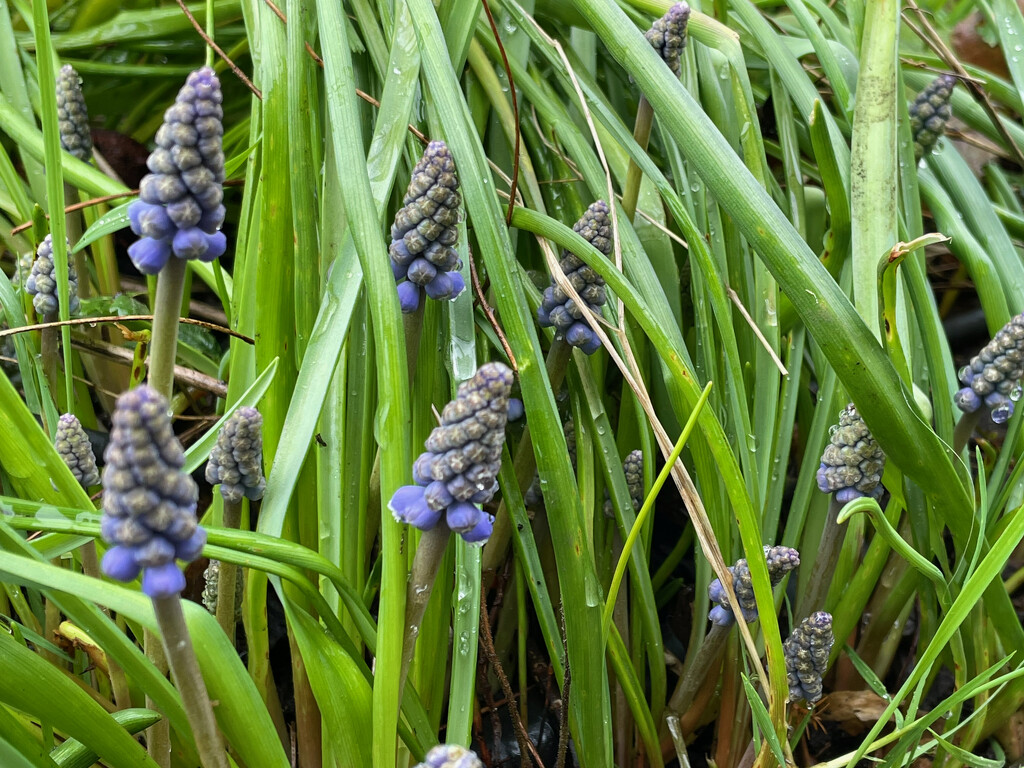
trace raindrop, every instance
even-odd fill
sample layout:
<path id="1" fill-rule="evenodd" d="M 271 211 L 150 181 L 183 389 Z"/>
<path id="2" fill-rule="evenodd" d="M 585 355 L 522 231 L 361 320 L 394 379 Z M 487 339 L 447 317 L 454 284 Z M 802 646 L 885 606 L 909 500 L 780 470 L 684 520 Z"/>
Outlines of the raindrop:
<path id="1" fill-rule="evenodd" d="M 969 366 L 965 365 L 959 369 L 958 374 L 958 380 L 964 384 L 968 384 L 970 379 L 971 369 Z"/>
<path id="2" fill-rule="evenodd" d="M 1009 393 L 1009 397 L 1011 401 L 1016 402 L 1020 400 L 1024 390 L 1019 382 L 1014 385 L 1014 386 Z"/>
<path id="3" fill-rule="evenodd" d="M 1012 416 L 1013 406 L 1011 402 L 1005 402 L 992 409 L 991 416 L 992 421 L 997 424 L 1003 424 Z"/>

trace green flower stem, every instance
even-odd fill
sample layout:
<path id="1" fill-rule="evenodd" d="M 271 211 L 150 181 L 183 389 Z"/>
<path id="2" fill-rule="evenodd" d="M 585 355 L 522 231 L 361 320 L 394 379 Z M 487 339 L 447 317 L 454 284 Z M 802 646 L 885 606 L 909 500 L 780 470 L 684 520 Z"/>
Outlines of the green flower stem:
<path id="1" fill-rule="evenodd" d="M 484 588 L 487 588 L 504 559 L 511 539 L 511 521 L 503 499 L 496 515 L 492 533 L 484 548 L 482 559 L 482 568 L 484 576 Z M 536 461 L 528 424 L 524 429 L 513 462 L 514 471 L 521 492 L 528 488 L 536 471 Z M 557 393 L 565 376 L 571 356 L 572 348 L 564 339 L 554 339 L 545 360 L 552 391 Z"/>
<path id="2" fill-rule="evenodd" d="M 622 204 L 628 218 L 632 221 L 634 220 L 642 178 L 642 172 L 634 160 L 630 159 L 622 199 Z M 646 150 L 648 145 L 652 128 L 654 112 L 645 95 L 641 95 L 638 105 L 633 134 L 635 140 L 642 150 Z"/>
<path id="3" fill-rule="evenodd" d="M 403 323 L 405 334 L 409 382 L 412 383 L 414 379 L 414 373 L 418 357 L 419 347 L 422 330 L 424 310 L 427 299 L 425 292 L 415 312 L 403 314 Z"/>
<path id="4" fill-rule="evenodd" d="M 82 212 L 77 210 L 65 213 L 66 231 L 66 236 L 72 248 L 77 244 L 82 234 Z M 88 298 L 91 294 L 90 286 L 84 251 L 79 251 L 74 254 L 75 265 L 79 278 L 78 290 L 80 298 Z M 66 203 L 79 202 L 79 191 L 72 184 L 64 183 L 64 193 Z"/>
<path id="5" fill-rule="evenodd" d="M 959 455 L 968 444 L 971 436 L 977 426 L 981 416 L 982 411 L 980 409 L 972 413 L 963 413 L 955 425 L 953 441 L 953 449 L 955 453 Z"/>
<path id="6" fill-rule="evenodd" d="M 681 718 L 688 709 L 698 691 L 711 671 L 716 669 L 726 646 L 725 642 L 731 628 L 713 624 L 696 654 L 677 685 L 668 703 L 667 712 Z"/>
<path id="7" fill-rule="evenodd" d="M 170 400 L 173 390 L 173 378 L 176 355 L 179 318 L 183 295 L 187 268 L 187 261 L 173 256 L 159 274 L 153 310 L 153 321 L 150 351 L 148 384 Z"/>
<path id="8" fill-rule="evenodd" d="M 812 612 L 825 609 L 825 604 L 844 538 L 845 529 L 839 526 L 838 517 L 844 505 L 836 501 L 834 493 L 830 502 L 824 527 L 807 589 L 801 599 L 795 617 L 809 616 Z"/>
<path id="9" fill-rule="evenodd" d="M 232 564 L 221 561 L 218 580 L 216 618 L 233 646 L 236 638 L 235 622 L 236 612 L 236 588 L 239 572 L 238 567 Z M 222 524 L 224 528 L 236 530 L 240 527 L 242 508 L 242 501 L 232 502 L 225 499 L 223 504 L 222 519 Z"/>
<path id="10" fill-rule="evenodd" d="M 163 639 L 163 645 L 175 684 L 181 696 L 183 705 L 192 728 L 203 768 L 228 768 L 228 762 L 215 721 L 204 681 L 201 676 L 182 610 L 180 597 L 153 599 L 153 606 Z"/>
<path id="11" fill-rule="evenodd" d="M 41 333 L 40 354 L 44 373 L 52 395 L 56 398 L 58 383 L 58 327 L 47 327 L 42 329 Z M 46 313 L 42 319 L 44 323 L 55 323 L 59 320 L 57 312 Z M 70 411 L 71 404 L 67 404 Z"/>
<path id="12" fill-rule="evenodd" d="M 451 535 L 450 529 L 442 523 L 423 533 L 415 554 L 407 589 L 405 620 L 405 629 L 399 685 L 400 697 L 403 690 L 415 649 L 416 642 L 424 614 Z"/>
<path id="13" fill-rule="evenodd" d="M 146 731 L 147 754 L 162 768 L 170 768 L 171 752 L 169 721 L 164 717 Z M 167 660 L 159 637 L 149 629 L 145 629 L 143 640 L 146 657 L 162 675 L 166 675 L 168 668 Z M 156 711 L 157 707 L 154 699 L 146 696 L 146 708 Z"/>

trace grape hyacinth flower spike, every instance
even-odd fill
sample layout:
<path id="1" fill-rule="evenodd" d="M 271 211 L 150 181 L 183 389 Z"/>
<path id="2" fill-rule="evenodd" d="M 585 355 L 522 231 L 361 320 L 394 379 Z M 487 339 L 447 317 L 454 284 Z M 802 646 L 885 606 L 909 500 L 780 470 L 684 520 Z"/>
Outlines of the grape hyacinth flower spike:
<path id="1" fill-rule="evenodd" d="M 601 347 L 600 339 L 583 319 L 583 310 L 553 279 L 551 285 L 544 291 L 541 305 L 537 311 L 538 322 L 543 327 L 555 327 L 556 339 L 563 338 L 570 346 L 579 347 L 585 354 L 593 354 Z M 599 315 L 607 299 L 604 279 L 580 259 L 567 250 L 563 250 L 558 266 L 584 303 L 587 309 Z M 609 255 L 612 248 L 612 233 L 609 208 L 605 201 L 599 200 L 590 205 L 573 229 L 604 255 Z"/>
<path id="2" fill-rule="evenodd" d="M 759 618 L 748 561 L 741 559 L 728 569 L 732 575 L 732 585 L 738 601 L 741 613 L 748 624 Z M 763 550 L 766 560 L 770 581 L 773 587 L 779 584 L 786 575 L 800 564 L 799 553 L 793 548 L 782 546 L 764 546 Z M 726 627 L 733 625 L 735 619 L 729 603 L 727 592 L 720 580 L 716 578 L 709 586 L 708 593 L 712 602 L 717 603 L 711 610 L 708 617 L 715 625 Z"/>
<path id="3" fill-rule="evenodd" d="M 40 316 L 56 316 L 59 308 L 57 278 L 53 255 L 52 235 L 47 235 L 39 246 L 29 274 L 25 282 L 25 289 L 28 294 L 33 296 L 33 305 Z M 73 260 L 68 260 L 69 314 L 73 314 L 79 310 L 78 277 Z"/>
<path id="4" fill-rule="evenodd" d="M 225 501 L 239 503 L 243 497 L 254 501 L 262 498 L 266 487 L 262 466 L 262 417 L 256 408 L 240 407 L 227 420 L 219 432 L 217 442 L 211 453 L 206 469 L 206 480 L 212 485 L 220 484 L 220 492 Z"/>
<path id="5" fill-rule="evenodd" d="M 1015 401 L 1021 398 L 1020 380 L 1024 374 L 1024 313 L 1012 318 L 970 362 L 959 371 L 958 378 L 963 387 L 955 395 L 954 399 L 958 408 L 965 413 L 975 413 L 984 406 L 990 409 L 992 421 L 1004 424 L 1013 414 Z"/>
<path id="6" fill-rule="evenodd" d="M 60 416 L 55 437 L 55 448 L 83 489 L 100 484 L 100 477 L 92 445 L 76 415 L 68 413 Z"/>
<path id="7" fill-rule="evenodd" d="M 459 184 L 453 159 L 444 141 L 431 141 L 414 169 L 401 209 L 397 212 L 391 230 L 389 254 L 403 313 L 413 313 L 419 306 L 421 291 L 434 300 L 454 300 L 465 288 L 465 282 L 459 271 L 462 263 L 455 248 L 458 238 L 459 207 L 461 200 L 458 190 Z"/>
<path id="8" fill-rule="evenodd" d="M 88 162 L 92 156 L 93 148 L 86 104 L 81 89 L 82 80 L 76 70 L 70 65 L 66 64 L 59 71 L 56 82 L 56 96 L 59 136 L 62 148 L 80 160 Z"/>
<path id="9" fill-rule="evenodd" d="M 687 40 L 686 34 L 688 21 L 691 11 L 687 3 L 679 2 L 672 6 L 664 16 L 654 22 L 651 28 L 645 33 L 645 37 L 677 77 L 681 74 L 681 56 Z"/>
<path id="10" fill-rule="evenodd" d="M 832 629 L 832 617 L 828 612 L 820 611 L 804 619 L 783 644 L 791 701 L 805 700 L 811 705 L 822 697 L 822 678 L 827 670 L 828 660 L 834 641 Z"/>
<path id="11" fill-rule="evenodd" d="M 494 517 L 475 506 L 490 500 L 497 489 L 496 477 L 499 470 L 507 420 L 509 394 L 513 378 L 511 370 L 502 363 L 493 362 L 482 365 L 473 376 L 459 387 L 456 398 L 443 409 L 440 426 L 434 428 L 425 444 L 427 450 L 414 461 L 413 478 L 416 484 L 399 488 L 388 504 L 396 520 L 426 531 L 443 524 L 470 543 L 482 543 L 490 536 Z"/>
<path id="12" fill-rule="evenodd" d="M 483 764 L 474 752 L 457 745 L 442 744 L 434 747 L 426 754 L 423 762 L 418 764 L 415 768 L 483 768 Z"/>
<path id="13" fill-rule="evenodd" d="M 172 255 L 180 259 L 214 260 L 226 251 L 226 239 L 220 228 L 226 215 L 223 204 L 224 158 L 222 146 L 222 95 L 219 81 L 211 68 L 205 67 L 190 74 L 172 106 L 165 111 L 163 124 L 155 135 L 156 147 L 147 162 L 150 173 L 141 180 L 139 199 L 128 208 L 132 231 L 141 238 L 128 249 L 135 267 L 145 274 L 158 274 Z"/>
<path id="14" fill-rule="evenodd" d="M 185 586 L 185 578 L 175 560 L 190 562 L 198 557 L 206 541 L 206 531 L 198 525 L 196 516 L 197 486 L 183 470 L 185 459 L 184 452 L 173 431 L 166 399 L 147 385 L 121 394 L 116 403 L 103 474 L 104 510 L 101 529 L 104 540 L 113 545 L 103 557 L 102 569 L 109 577 L 122 581 L 132 581 L 142 572 L 142 591 L 154 599 L 177 596 Z"/>
<path id="15" fill-rule="evenodd" d="M 910 126 L 915 152 L 915 159 L 919 160 L 932 150 L 944 132 L 945 126 L 952 116 L 951 99 L 952 92 L 957 82 L 955 77 L 947 74 L 936 78 L 919 93 L 909 106 Z"/>
<path id="16" fill-rule="evenodd" d="M 623 463 L 623 469 L 632 507 L 635 512 L 639 511 L 643 504 L 644 498 L 643 476 L 644 462 L 642 450 L 635 450 L 629 453 Z M 606 497 L 603 510 L 606 517 L 614 518 L 614 507 L 611 501 L 610 496 L 606 489 Z"/>
<path id="17" fill-rule="evenodd" d="M 830 431 L 830 444 L 825 448 L 817 475 L 817 485 L 823 493 L 834 493 L 836 501 L 843 504 L 863 496 L 871 496 L 877 500 L 885 492 L 881 482 L 886 457 L 857 410 L 851 402 L 840 414 L 838 425 L 834 425 Z"/>

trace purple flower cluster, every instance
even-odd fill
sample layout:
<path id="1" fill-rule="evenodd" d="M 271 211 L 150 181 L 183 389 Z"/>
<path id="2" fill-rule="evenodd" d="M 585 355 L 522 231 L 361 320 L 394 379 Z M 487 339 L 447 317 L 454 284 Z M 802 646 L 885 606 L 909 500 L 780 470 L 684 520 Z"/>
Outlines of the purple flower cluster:
<path id="1" fill-rule="evenodd" d="M 836 501 L 843 504 L 863 496 L 870 496 L 878 500 L 884 491 L 881 481 L 886 457 L 854 405 L 850 403 L 840 414 L 839 423 L 830 429 L 830 444 L 825 448 L 816 477 L 819 489 L 825 493 L 834 493 Z"/>
<path id="2" fill-rule="evenodd" d="M 81 87 L 82 81 L 77 72 L 71 65 L 64 65 L 59 71 L 56 82 L 56 99 L 60 142 L 63 149 L 75 157 L 86 162 L 91 158 L 93 149 L 87 109 Z"/>
<path id="3" fill-rule="evenodd" d="M 681 72 L 681 56 L 686 44 L 686 33 L 688 20 L 691 12 L 687 3 L 679 2 L 672 6 L 664 16 L 654 22 L 651 28 L 645 33 L 645 37 L 666 63 L 674 74 L 678 77 Z"/>
<path id="4" fill-rule="evenodd" d="M 958 379 L 965 386 L 955 394 L 955 402 L 962 412 L 972 413 L 985 406 L 991 409 L 991 419 L 997 423 L 1004 423 L 1013 415 L 1015 401 L 1021 397 L 1020 379 L 1024 376 L 1024 313 L 1011 319 L 969 363 L 959 371 Z"/>
<path id="5" fill-rule="evenodd" d="M 645 499 L 643 478 L 644 464 L 643 451 L 634 449 L 626 458 L 623 463 L 623 469 L 633 511 L 639 511 Z M 606 517 L 614 518 L 614 508 L 607 490 L 603 510 Z"/>
<path id="6" fill-rule="evenodd" d="M 185 460 L 184 452 L 173 431 L 166 398 L 148 386 L 140 386 L 121 395 L 116 403 L 103 474 L 104 510 L 101 528 L 104 540 L 113 545 L 103 557 L 102 569 L 109 577 L 122 581 L 132 581 L 142 572 L 142 591 L 154 599 L 175 596 L 185 587 L 185 579 L 175 560 L 191 561 L 198 557 L 206 541 L 206 532 L 198 524 L 196 516 L 197 488 L 191 477 L 182 470 Z"/>
<path id="7" fill-rule="evenodd" d="M 754 621 L 759 617 L 748 563 L 745 559 L 741 559 L 728 569 L 732 575 L 732 584 L 744 619 L 749 623 Z M 771 584 L 773 587 L 779 584 L 786 575 L 800 565 L 799 553 L 793 548 L 782 546 L 771 547 L 767 545 L 763 548 Z M 711 610 L 708 617 L 714 624 L 727 627 L 732 625 L 735 619 L 731 609 L 726 590 L 720 580 L 716 578 L 709 586 L 708 593 L 712 602 L 717 603 Z"/>
<path id="8" fill-rule="evenodd" d="M 83 488 L 98 485 L 101 481 L 92 445 L 76 415 L 68 413 L 60 416 L 55 437 L 55 449 Z"/>
<path id="9" fill-rule="evenodd" d="M 442 744 L 434 747 L 426 754 L 423 762 L 418 764 L 415 768 L 483 768 L 483 764 L 474 752 L 457 745 Z"/>
<path id="10" fill-rule="evenodd" d="M 791 701 L 805 700 L 812 704 L 821 698 L 823 687 L 822 678 L 827 670 L 828 660 L 834 641 L 832 629 L 832 617 L 828 612 L 820 611 L 804 619 L 783 644 L 784 654 Z"/>
<path id="11" fill-rule="evenodd" d="M 947 123 L 953 115 L 950 103 L 952 92 L 958 80 L 953 75 L 942 75 L 934 80 L 920 92 L 909 106 L 910 127 L 915 149 L 915 158 L 919 160 L 932 149 L 943 134 Z"/>
<path id="12" fill-rule="evenodd" d="M 39 246 L 29 274 L 25 281 L 25 289 L 28 294 L 33 296 L 33 304 L 39 316 L 56 315 L 59 308 L 57 278 L 53 255 L 52 235 L 47 235 Z M 69 314 L 73 314 L 79 310 L 78 281 L 77 271 L 73 259 L 68 259 Z"/>
<path id="13" fill-rule="evenodd" d="M 442 522 L 470 543 L 483 542 L 491 535 L 494 517 L 475 506 L 490 500 L 497 489 L 496 477 L 500 468 L 502 447 L 507 419 L 509 395 L 513 378 L 511 370 L 500 362 L 482 364 L 473 377 L 459 387 L 456 399 L 448 403 L 441 414 L 441 426 L 434 428 L 425 444 L 426 449 L 413 464 L 413 479 L 417 485 L 403 486 L 395 492 L 389 504 L 396 520 L 423 530 L 430 530 Z"/>
<path id="14" fill-rule="evenodd" d="M 414 312 L 419 306 L 421 290 L 434 300 L 453 300 L 465 289 L 465 282 L 459 271 L 462 264 L 454 247 L 457 242 L 460 198 L 454 161 L 444 141 L 431 141 L 415 167 L 401 208 L 397 213 L 391 229 L 392 242 L 388 251 L 396 282 L 401 308 L 404 313 Z"/>
<path id="15" fill-rule="evenodd" d="M 172 254 L 178 258 L 211 261 L 225 253 L 226 239 L 220 228 L 226 215 L 223 203 L 224 158 L 222 146 L 222 95 L 219 81 L 211 68 L 205 67 L 190 74 L 172 106 L 164 113 L 164 123 L 157 132 L 155 140 L 157 146 L 146 162 L 150 172 L 140 183 L 140 198 L 129 207 L 130 228 L 141 238 L 128 249 L 135 267 L 145 274 L 158 274 Z"/>
<path id="16" fill-rule="evenodd" d="M 593 354 L 601 345 L 601 341 L 583 319 L 585 309 L 600 315 L 600 307 L 606 303 L 605 283 L 602 277 L 575 255 L 566 250 L 562 254 L 559 264 L 560 269 L 586 306 L 582 308 L 553 280 L 543 294 L 541 306 L 537 310 L 538 323 L 543 327 L 556 327 L 556 338 L 563 337 L 569 345 L 581 348 L 587 354 Z M 612 250 L 611 225 L 608 205 L 603 201 L 599 200 L 590 205 L 573 229 L 602 253 L 607 256 Z"/>
<path id="17" fill-rule="evenodd" d="M 256 408 L 240 407 L 228 418 L 218 435 L 217 443 L 211 452 L 206 469 L 206 480 L 212 485 L 220 484 L 220 491 L 226 502 L 238 503 L 245 497 L 254 500 L 262 499 L 266 485 L 262 469 L 262 417 Z"/>

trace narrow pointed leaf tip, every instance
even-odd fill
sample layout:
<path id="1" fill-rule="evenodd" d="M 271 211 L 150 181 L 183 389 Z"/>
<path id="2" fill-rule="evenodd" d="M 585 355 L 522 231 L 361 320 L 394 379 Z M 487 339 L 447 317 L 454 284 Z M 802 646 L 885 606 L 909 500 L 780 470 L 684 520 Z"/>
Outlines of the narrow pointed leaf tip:
<path id="1" fill-rule="evenodd" d="M 494 517 L 476 506 L 490 501 L 497 489 L 496 478 L 499 470 L 507 420 L 509 395 L 513 378 L 512 371 L 502 363 L 493 362 L 482 365 L 473 376 L 459 387 L 456 399 L 450 402 L 442 413 L 440 426 L 434 428 L 425 444 L 426 449 L 413 464 L 414 485 L 399 487 L 388 504 L 397 521 L 428 531 L 442 522 L 470 543 L 482 543 L 491 535 Z"/>
<path id="2" fill-rule="evenodd" d="M 191 477 L 182 470 L 185 460 L 184 452 L 173 431 L 166 398 L 148 386 L 141 386 L 118 397 L 113 417 L 109 443 L 104 455 L 106 463 L 103 473 L 104 507 L 101 529 L 104 540 L 112 545 L 103 558 L 102 569 L 109 577 L 123 581 L 133 580 L 142 572 L 142 591 L 154 599 L 175 596 L 185 587 L 185 578 L 175 561 L 179 559 L 190 562 L 198 557 L 206 541 L 206 531 L 198 525 L 196 516 L 197 488 Z"/>
<path id="3" fill-rule="evenodd" d="M 1024 313 L 1013 317 L 970 362 L 959 371 L 958 378 L 963 387 L 954 395 L 954 401 L 960 410 L 971 414 L 984 406 L 990 409 L 992 421 L 1002 424 L 1012 416 L 1015 402 L 1021 397 L 1021 379 L 1024 374 Z"/>
<path id="4" fill-rule="evenodd" d="M 861 496 L 870 496 L 877 499 L 885 492 L 881 482 L 886 457 L 852 402 L 841 412 L 838 425 L 834 425 L 830 431 L 830 444 L 825 448 L 817 474 L 818 488 L 825 493 L 834 493 L 837 502 L 846 503 Z"/>
<path id="5" fill-rule="evenodd" d="M 728 569 L 732 576 L 733 585 L 742 615 L 747 623 L 755 621 L 759 617 L 748 563 L 746 559 L 741 559 Z M 780 583 L 787 573 L 799 566 L 800 560 L 798 551 L 792 548 L 783 546 L 763 546 L 764 553 L 771 583 L 773 587 Z M 735 619 L 731 609 L 726 590 L 720 580 L 716 578 L 709 586 L 708 593 L 712 602 L 717 603 L 709 613 L 708 617 L 714 624 L 727 627 L 734 623 Z"/>
<path id="6" fill-rule="evenodd" d="M 397 212 L 391 230 L 392 241 L 389 250 L 389 255 L 403 313 L 411 313 L 418 309 L 421 291 L 434 300 L 454 300 L 466 287 L 460 271 L 462 263 L 455 248 L 457 243 L 460 199 L 458 178 L 450 151 L 444 141 L 431 141 L 415 167 L 401 209 Z"/>
<path id="7" fill-rule="evenodd" d="M 587 354 L 593 354 L 601 345 L 599 338 L 582 318 L 585 309 L 599 314 L 607 299 L 604 279 L 580 259 L 567 250 L 563 250 L 558 266 L 587 307 L 582 308 L 552 279 L 550 286 L 544 290 L 541 306 L 537 310 L 538 323 L 543 327 L 556 327 L 556 338 L 563 338 L 569 345 L 581 348 Z M 612 232 L 608 206 L 604 201 L 599 200 L 590 205 L 573 229 L 605 255 L 609 255 L 612 248 Z"/>
<path id="8" fill-rule="evenodd" d="M 220 228 L 226 215 L 223 204 L 224 158 L 222 146 L 222 96 L 220 84 L 212 69 L 205 67 L 190 74 L 172 106 L 164 113 L 164 121 L 155 138 L 156 146 L 146 163 L 150 171 L 141 181 L 139 199 L 128 208 L 132 231 L 141 238 L 128 249 L 135 267 L 145 274 L 157 274 L 172 254 L 178 258 L 212 261 L 226 251 L 226 239 Z"/>

